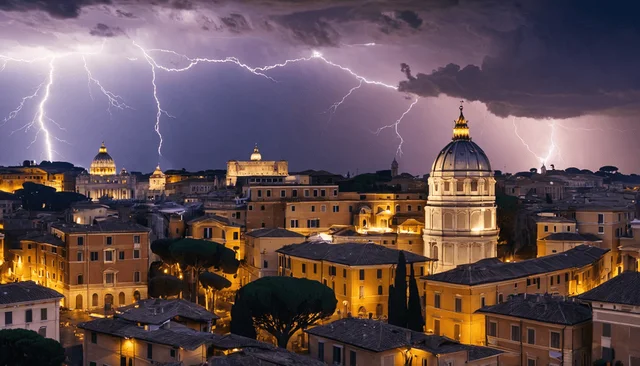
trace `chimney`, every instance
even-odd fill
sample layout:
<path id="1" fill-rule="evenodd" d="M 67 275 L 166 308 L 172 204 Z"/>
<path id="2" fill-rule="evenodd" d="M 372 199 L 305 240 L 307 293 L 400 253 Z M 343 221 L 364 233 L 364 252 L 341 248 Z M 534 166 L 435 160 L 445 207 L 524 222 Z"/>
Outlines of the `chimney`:
<path id="1" fill-rule="evenodd" d="M 525 291 L 524 296 L 525 301 L 527 297 L 527 293 Z"/>

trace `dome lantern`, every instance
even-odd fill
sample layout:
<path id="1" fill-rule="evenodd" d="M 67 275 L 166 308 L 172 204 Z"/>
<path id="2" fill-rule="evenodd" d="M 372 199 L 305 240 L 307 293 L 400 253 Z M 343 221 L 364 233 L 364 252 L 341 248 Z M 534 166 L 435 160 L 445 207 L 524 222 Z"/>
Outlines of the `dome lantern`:
<path id="1" fill-rule="evenodd" d="M 251 153 L 250 161 L 260 161 L 262 158 L 258 148 L 258 146 L 256 142 L 252 155 Z"/>

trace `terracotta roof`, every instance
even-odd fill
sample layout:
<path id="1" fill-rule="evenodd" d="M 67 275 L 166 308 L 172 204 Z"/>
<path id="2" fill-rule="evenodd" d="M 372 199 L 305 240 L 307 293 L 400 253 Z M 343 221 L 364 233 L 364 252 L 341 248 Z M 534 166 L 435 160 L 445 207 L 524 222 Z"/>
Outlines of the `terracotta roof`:
<path id="1" fill-rule="evenodd" d="M 627 271 L 582 294 L 576 298 L 587 301 L 594 301 L 621 304 L 627 305 L 640 306 L 640 272 L 633 272 Z"/>
<path id="2" fill-rule="evenodd" d="M 43 286 L 39 285 L 32 281 L 25 281 L 23 282 L 17 282 L 1 285 L 0 286 L 0 304 L 8 304 L 46 300 L 62 299 L 64 296 L 56 291 Z"/>
<path id="3" fill-rule="evenodd" d="M 455 284 L 474 285 L 496 282 L 519 278 L 571 268 L 580 268 L 598 261 L 609 250 L 586 245 L 581 245 L 567 251 L 560 253 L 518 262 L 504 263 L 495 258 L 484 259 L 472 264 L 461 265 L 449 271 L 422 277 L 428 281 L 435 281 Z"/>
<path id="4" fill-rule="evenodd" d="M 558 233 L 553 233 L 541 239 L 543 240 L 560 241 L 575 241 L 588 242 L 601 241 L 603 239 L 594 234 L 588 233 L 582 233 L 582 234 L 574 232 L 556 232 Z"/>
<path id="5" fill-rule="evenodd" d="M 208 322 L 219 318 L 217 315 L 194 303 L 181 299 L 163 300 L 165 299 L 145 299 L 131 305 L 124 306 L 117 309 L 117 316 L 129 321 L 150 324 L 161 324 L 168 320 L 179 317 L 201 322 Z"/>
<path id="6" fill-rule="evenodd" d="M 393 264 L 397 263 L 400 250 L 388 248 L 380 245 L 369 243 L 345 243 L 335 244 L 324 242 L 307 242 L 298 244 L 287 245 L 280 249 L 276 250 L 276 252 L 290 256 L 315 260 L 320 260 L 352 266 Z M 416 263 L 432 261 L 432 259 L 403 250 L 407 263 Z"/>
<path id="7" fill-rule="evenodd" d="M 132 222 L 122 221 L 114 219 L 106 219 L 108 220 L 100 221 L 92 225 L 83 225 L 72 223 L 55 223 L 50 226 L 66 233 L 81 233 L 104 232 L 129 232 L 133 233 L 144 232 L 148 232 L 151 230 L 144 226 Z"/>
<path id="8" fill-rule="evenodd" d="M 245 235 L 248 236 L 257 238 L 264 237 L 286 237 L 299 238 L 304 237 L 304 235 L 288 230 L 281 228 L 259 228 L 261 229 L 256 229 L 246 233 Z"/>
<path id="9" fill-rule="evenodd" d="M 241 225 L 238 224 L 233 222 L 229 219 L 225 217 L 213 214 L 207 214 L 209 215 L 202 216 L 191 220 L 187 222 L 188 225 L 192 225 L 199 222 L 214 221 L 216 221 L 228 226 L 240 227 Z M 233 209 L 234 211 L 238 209 Z"/>
<path id="10" fill-rule="evenodd" d="M 592 313 L 589 307 L 581 303 L 559 297 L 554 297 L 550 295 L 522 295 L 512 296 L 508 301 L 491 306 L 487 306 L 476 311 L 476 313 L 495 314 L 510 316 L 523 319 L 534 320 L 540 322 L 567 325 L 573 325 L 592 320 Z"/>

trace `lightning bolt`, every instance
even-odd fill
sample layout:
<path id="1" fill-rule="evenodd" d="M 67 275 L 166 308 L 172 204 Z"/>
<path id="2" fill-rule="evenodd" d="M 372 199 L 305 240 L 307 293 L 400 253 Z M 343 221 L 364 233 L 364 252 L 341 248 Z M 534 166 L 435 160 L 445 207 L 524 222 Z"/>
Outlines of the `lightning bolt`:
<path id="1" fill-rule="evenodd" d="M 358 85 L 352 88 L 343 96 L 341 100 L 336 102 L 329 107 L 325 113 L 328 112 L 330 113 L 330 117 L 328 122 L 330 122 L 332 118 L 339 106 L 343 104 L 348 97 L 356 90 L 363 86 L 363 80 L 360 80 Z"/>
<path id="2" fill-rule="evenodd" d="M 90 98 L 94 99 L 90 88 L 92 83 L 98 86 L 102 94 L 107 98 L 109 104 L 107 111 L 111 114 L 110 108 L 115 107 L 119 109 L 132 108 L 125 104 L 122 98 L 103 87 L 100 81 L 93 76 L 88 66 L 85 56 L 96 55 L 100 54 L 104 47 L 105 41 L 103 41 L 99 51 L 95 52 L 70 52 L 59 54 L 54 53 L 46 56 L 29 59 L 11 57 L 4 55 L 0 55 L 0 72 L 4 70 L 9 63 L 20 63 L 29 64 L 47 61 L 48 67 L 48 71 L 45 80 L 36 89 L 33 93 L 22 98 L 18 106 L 5 117 L 0 127 L 4 125 L 11 120 L 17 118 L 25 106 L 27 102 L 40 96 L 40 93 L 45 89 L 36 107 L 36 113 L 32 120 L 21 127 L 11 132 L 11 134 L 23 130 L 27 132 L 33 127 L 37 125 L 37 130 L 33 139 L 27 147 L 28 150 L 38 139 L 42 134 L 44 141 L 44 153 L 48 161 L 53 161 L 54 154 L 62 155 L 53 149 L 52 139 L 65 143 L 70 143 L 52 134 L 48 126 L 50 124 L 55 126 L 62 131 L 67 130 L 46 114 L 46 107 L 51 95 L 56 73 L 55 62 L 60 59 L 75 56 L 80 56 L 83 60 L 85 72 L 87 73 Z"/>
<path id="3" fill-rule="evenodd" d="M 519 133 L 518 131 L 515 117 L 511 119 L 514 129 L 514 133 L 529 152 L 543 165 L 549 162 L 553 155 L 558 150 L 559 157 L 564 160 L 561 155 L 556 142 L 556 121 L 552 121 L 548 123 L 551 131 L 550 136 L 550 140 L 548 149 L 545 156 L 539 156 L 530 146 Z"/>
<path id="4" fill-rule="evenodd" d="M 377 136 L 382 131 L 388 128 L 393 128 L 396 135 L 400 141 L 396 151 L 396 155 L 401 156 L 403 152 L 402 151 L 402 147 L 404 140 L 398 130 L 399 125 L 404 118 L 418 102 L 419 98 L 416 98 L 395 122 L 391 124 L 379 128 L 374 132 Z"/>

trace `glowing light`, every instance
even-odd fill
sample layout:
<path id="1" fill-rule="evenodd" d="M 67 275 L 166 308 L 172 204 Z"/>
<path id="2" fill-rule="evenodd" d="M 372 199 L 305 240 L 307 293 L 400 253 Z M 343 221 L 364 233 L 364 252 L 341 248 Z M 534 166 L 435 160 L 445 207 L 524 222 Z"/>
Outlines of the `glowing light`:
<path id="1" fill-rule="evenodd" d="M 418 102 L 419 98 L 416 98 L 409 106 L 407 110 L 393 123 L 379 128 L 374 132 L 378 136 L 382 130 L 389 128 L 393 128 L 397 137 L 401 140 L 397 148 L 396 153 L 398 156 L 402 155 L 402 147 L 404 140 L 398 130 L 398 126 L 406 115 L 410 112 L 414 105 Z"/>
<path id="2" fill-rule="evenodd" d="M 536 154 L 518 132 L 515 117 L 511 120 L 513 125 L 515 134 L 526 148 L 541 164 L 545 164 L 549 162 L 555 151 L 557 147 L 555 140 L 555 131 L 556 133 L 555 125 L 555 121 L 550 122 L 549 125 L 551 127 L 550 142 L 548 150 L 545 156 L 540 156 Z"/>
<path id="3" fill-rule="evenodd" d="M 108 106 L 107 111 L 111 117 L 112 116 L 110 107 L 114 107 L 120 109 L 126 109 L 124 108 L 133 109 L 126 104 L 120 96 L 113 93 L 105 89 L 99 80 L 95 79 L 92 74 L 87 64 L 86 57 L 82 54 L 83 65 L 84 63 L 84 68 L 87 74 L 88 80 L 88 85 L 89 95 L 93 101 L 93 95 L 91 89 L 91 85 L 92 83 L 99 87 L 102 94 L 106 96 L 108 101 Z"/>

